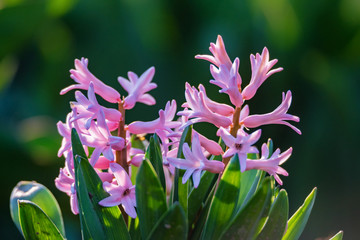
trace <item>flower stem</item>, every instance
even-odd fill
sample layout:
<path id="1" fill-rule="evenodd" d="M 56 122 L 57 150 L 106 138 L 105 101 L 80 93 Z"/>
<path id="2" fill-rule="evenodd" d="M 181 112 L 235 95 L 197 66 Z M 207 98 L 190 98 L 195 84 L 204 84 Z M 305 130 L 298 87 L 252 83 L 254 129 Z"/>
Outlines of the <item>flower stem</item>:
<path id="1" fill-rule="evenodd" d="M 240 126 L 239 122 L 241 109 L 240 107 L 236 107 L 235 111 L 233 115 L 233 121 L 232 125 L 230 129 L 230 134 L 234 137 L 236 138 L 238 129 L 240 128 Z M 225 165 L 226 166 L 230 160 L 231 157 L 226 157 L 228 158 L 223 158 L 223 162 Z"/>

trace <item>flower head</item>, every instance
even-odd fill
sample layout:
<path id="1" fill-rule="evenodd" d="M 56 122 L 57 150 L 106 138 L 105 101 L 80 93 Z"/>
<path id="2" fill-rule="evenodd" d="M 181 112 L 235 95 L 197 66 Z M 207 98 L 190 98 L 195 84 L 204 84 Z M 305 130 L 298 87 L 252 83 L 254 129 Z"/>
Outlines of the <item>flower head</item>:
<path id="1" fill-rule="evenodd" d="M 118 77 L 118 80 L 122 87 L 127 91 L 129 95 L 125 98 L 124 103 L 124 109 L 131 109 L 135 106 L 136 102 L 140 102 L 149 105 L 154 105 L 156 102 L 154 98 L 149 94 L 147 92 L 157 87 L 157 85 L 151 82 L 153 77 L 155 73 L 155 68 L 151 67 L 146 71 L 139 77 L 133 72 L 128 72 L 128 76 L 129 80 L 122 77 Z"/>

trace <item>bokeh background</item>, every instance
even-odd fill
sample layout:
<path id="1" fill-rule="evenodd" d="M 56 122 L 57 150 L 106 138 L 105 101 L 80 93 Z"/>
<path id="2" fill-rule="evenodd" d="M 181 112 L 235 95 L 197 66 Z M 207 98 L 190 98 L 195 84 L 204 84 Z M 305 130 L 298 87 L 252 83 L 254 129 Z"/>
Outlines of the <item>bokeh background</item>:
<path id="1" fill-rule="evenodd" d="M 226 96 L 217 94 L 218 88 L 209 84 L 210 75 L 208 62 L 193 59 L 197 53 L 208 53 L 209 43 L 215 41 L 218 34 L 223 36 L 230 58 L 241 57 L 240 72 L 245 85 L 251 77 L 249 54 L 261 51 L 265 45 L 269 48 L 271 58 L 277 58 L 284 71 L 274 75 L 265 82 L 254 99 L 249 103 L 253 114 L 271 112 L 281 102 L 281 92 L 291 89 L 293 93 L 293 102 L 290 113 L 301 117 L 301 122 L 295 125 L 304 133 L 300 136 L 286 126 L 264 126 L 262 141 L 271 136 L 276 146 L 284 150 L 291 146 L 295 149 L 293 155 L 285 165 L 290 177 L 283 177 L 285 187 L 289 194 L 291 214 L 300 206 L 313 187 L 318 186 L 318 194 L 313 210 L 302 239 L 326 239 L 339 230 L 345 230 L 345 239 L 357 239 L 360 233 L 360 173 L 359 145 L 360 95 L 360 0 L 247 0 L 241 1 L 191 0 L 105 0 L 101 1 L 89 0 L 1 0 L 0 5 L 0 133 L 1 165 L 0 230 L 2 239 L 22 239 L 9 217 L 9 197 L 12 189 L 19 180 L 35 180 L 47 186 L 60 202 L 69 239 L 80 239 L 78 218 L 70 213 L 68 197 L 54 187 L 54 180 L 64 163 L 56 155 L 61 139 L 56 130 L 56 121 L 65 121 L 66 114 L 70 111 L 69 102 L 74 99 L 73 92 L 60 96 L 59 91 L 72 83 L 68 70 L 73 67 L 74 58 L 89 57 L 89 68 L 100 79 L 120 90 L 116 80 L 118 76 L 126 77 L 127 71 L 133 71 L 140 74 L 152 65 L 156 67 L 155 81 L 159 87 L 150 93 L 157 98 L 157 105 L 149 107 L 140 104 L 126 116 L 128 123 L 135 120 L 151 120 L 157 117 L 158 109 L 163 108 L 167 100 L 176 99 L 179 106 L 184 100 L 184 85 L 186 80 L 193 85 L 204 84 L 211 99 L 227 102 Z M 215 133 L 214 128 L 206 131 L 209 136 Z M 202 132 L 210 125 L 198 126 Z"/>

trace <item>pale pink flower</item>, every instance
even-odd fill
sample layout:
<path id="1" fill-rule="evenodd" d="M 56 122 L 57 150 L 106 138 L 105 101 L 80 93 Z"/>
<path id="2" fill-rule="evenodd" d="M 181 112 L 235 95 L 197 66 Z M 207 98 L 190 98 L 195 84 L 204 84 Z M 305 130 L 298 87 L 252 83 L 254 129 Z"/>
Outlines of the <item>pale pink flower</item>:
<path id="1" fill-rule="evenodd" d="M 286 176 L 288 176 L 288 172 L 279 166 L 284 163 L 291 155 L 292 151 L 292 148 L 290 148 L 284 152 L 280 154 L 280 149 L 276 149 L 276 150 L 270 157 L 269 154 L 269 150 L 265 142 L 262 146 L 262 156 L 261 158 L 257 160 L 253 160 L 247 159 L 246 171 L 247 170 L 256 169 L 265 171 L 274 176 L 275 180 L 281 185 L 283 184 L 282 181 L 278 175 L 279 174 Z"/>
<path id="2" fill-rule="evenodd" d="M 156 129 L 157 130 L 166 130 L 170 131 L 171 128 L 174 128 L 179 127 L 180 123 L 176 121 L 173 121 L 176 111 L 176 101 L 172 99 L 171 104 L 169 100 L 165 106 L 165 110 L 160 110 L 159 113 L 159 118 L 152 121 L 146 122 L 140 121 L 136 121 L 132 123 L 127 126 L 127 130 L 131 133 L 136 134 L 150 133 L 154 133 Z"/>
<path id="3" fill-rule="evenodd" d="M 131 109 L 135 106 L 136 102 L 140 102 L 149 105 L 154 105 L 156 102 L 154 98 L 149 94 L 147 92 L 157 87 L 157 85 L 151 82 L 153 77 L 155 73 L 155 68 L 151 67 L 146 71 L 139 77 L 133 72 L 128 72 L 128 76 L 129 80 L 122 77 L 118 77 L 118 80 L 122 87 L 127 91 L 129 95 L 125 98 L 124 103 L 124 109 Z"/>
<path id="4" fill-rule="evenodd" d="M 98 94 L 108 102 L 116 103 L 120 101 L 120 94 L 116 90 L 109 86 L 105 84 L 94 76 L 88 69 L 88 59 L 82 57 L 81 60 L 75 59 L 75 69 L 70 70 L 71 75 L 69 76 L 77 83 L 61 90 L 60 94 L 62 95 L 73 89 L 79 89 L 88 90 L 91 81 L 92 83 L 93 81 L 95 92 Z"/>
<path id="5" fill-rule="evenodd" d="M 245 100 L 249 100 L 250 99 L 255 95 L 257 90 L 265 80 L 273 74 L 277 72 L 279 72 L 283 70 L 283 68 L 278 68 L 271 70 L 272 67 L 276 64 L 278 60 L 276 59 L 269 61 L 269 54 L 268 50 L 265 46 L 264 48 L 261 55 L 257 53 L 255 57 L 252 53 L 250 56 L 252 75 L 250 82 L 242 91 L 242 95 Z"/>
<path id="6" fill-rule="evenodd" d="M 103 185 L 104 189 L 111 195 L 109 197 L 105 198 L 99 202 L 100 205 L 106 207 L 116 206 L 121 204 L 128 215 L 133 218 L 136 218 L 137 214 L 135 208 L 136 206 L 135 187 L 132 183 L 130 177 L 126 172 L 119 164 L 115 163 L 110 163 L 110 171 L 114 174 L 117 184 L 117 185 L 108 182 L 104 182 Z"/>
<path id="7" fill-rule="evenodd" d="M 79 213 L 77 197 L 75 187 L 75 180 L 74 176 L 71 175 L 67 167 L 63 167 L 65 168 L 60 168 L 60 172 L 58 177 L 55 180 L 55 185 L 60 191 L 65 192 L 69 197 L 70 195 L 70 201 L 71 211 L 76 215 Z"/>
<path id="8" fill-rule="evenodd" d="M 92 121 L 90 127 L 88 131 L 89 135 L 83 135 L 84 142 L 87 146 L 95 148 L 91 156 L 90 161 L 91 165 L 94 166 L 99 158 L 101 153 L 108 159 L 111 161 L 114 161 L 114 155 L 111 149 L 118 150 L 122 150 L 125 146 L 125 141 L 123 138 L 116 136 L 112 136 L 109 130 L 105 120 L 104 113 L 101 108 L 97 117 L 97 121 Z"/>
<path id="9" fill-rule="evenodd" d="M 198 59 L 202 59 L 210 62 L 219 67 L 221 65 L 226 65 L 228 69 L 232 69 L 231 68 L 232 63 L 226 51 L 224 43 L 222 38 L 219 34 L 216 41 L 216 44 L 212 43 L 210 43 L 209 51 L 213 54 L 213 56 L 209 55 L 196 55 L 195 58 Z"/>
<path id="10" fill-rule="evenodd" d="M 246 164 L 247 154 L 250 153 L 258 153 L 258 151 L 256 147 L 252 146 L 254 144 L 258 141 L 261 135 L 261 131 L 260 129 L 250 134 L 248 134 L 242 129 L 238 130 L 236 138 L 231 135 L 226 129 L 222 128 L 220 128 L 217 133 L 217 135 L 221 137 L 225 144 L 229 147 L 227 151 L 224 153 L 223 158 L 225 158 L 233 156 L 234 154 L 238 154 L 238 156 L 240 163 L 241 172 L 244 172 L 246 168 Z"/>
<path id="11" fill-rule="evenodd" d="M 170 157 L 167 158 L 170 163 L 171 164 L 178 168 L 186 170 L 183 176 L 182 182 L 185 183 L 190 177 L 192 175 L 194 186 L 196 189 L 199 184 L 201 176 L 201 172 L 204 170 L 209 171 L 213 173 L 219 173 L 223 171 L 224 167 L 224 163 L 214 160 L 209 160 L 204 156 L 201 148 L 198 134 L 194 134 L 192 140 L 192 151 L 187 143 L 184 143 L 183 148 L 183 152 L 185 159 L 174 158 Z"/>
<path id="12" fill-rule="evenodd" d="M 105 117 L 107 121 L 113 122 L 112 126 L 113 125 L 117 125 L 121 118 L 121 114 L 118 110 L 110 108 L 106 108 L 100 105 L 97 100 L 95 95 L 94 88 L 94 84 L 91 82 L 89 86 L 88 93 L 88 98 L 85 97 L 80 91 L 76 91 L 75 93 L 75 97 L 77 101 L 78 102 L 71 102 L 72 107 L 76 107 L 77 109 L 77 116 L 72 120 L 78 120 L 76 119 L 84 118 L 86 119 L 85 128 L 88 129 L 90 128 L 91 121 L 95 119 L 101 109 L 103 110 Z"/>
<path id="13" fill-rule="evenodd" d="M 241 78 L 237 76 L 241 76 L 238 73 L 238 72 L 240 61 L 237 57 L 229 70 L 226 65 L 220 65 L 218 69 L 213 65 L 210 66 L 210 70 L 214 80 L 210 80 L 210 83 L 214 84 L 220 87 L 222 89 L 218 92 L 228 94 L 229 97 L 232 104 L 233 104 L 237 107 L 241 107 L 243 103 L 243 98 L 241 92 L 240 93 L 241 87 Z"/>
<path id="14" fill-rule="evenodd" d="M 211 110 L 207 104 L 206 100 L 206 93 L 202 91 L 199 91 L 195 88 L 191 88 L 187 83 L 185 92 L 186 104 L 182 105 L 191 108 L 191 110 L 187 109 L 187 108 L 182 111 L 178 112 L 178 115 L 188 117 L 190 120 L 179 129 L 184 129 L 185 127 L 195 123 L 202 122 L 208 122 L 213 124 L 218 127 L 220 126 L 225 127 L 231 125 L 232 121 L 227 117 L 219 114 Z"/>
<path id="15" fill-rule="evenodd" d="M 301 132 L 298 128 L 285 121 L 291 121 L 300 122 L 299 117 L 289 114 L 287 112 L 290 107 L 292 99 L 292 95 L 290 89 L 286 94 L 282 92 L 282 102 L 273 112 L 265 114 L 255 115 L 251 115 L 243 118 L 243 120 L 239 122 L 248 128 L 254 128 L 258 127 L 262 125 L 273 124 L 282 124 L 288 126 L 293 129 L 293 130 L 299 134 L 301 134 Z"/>

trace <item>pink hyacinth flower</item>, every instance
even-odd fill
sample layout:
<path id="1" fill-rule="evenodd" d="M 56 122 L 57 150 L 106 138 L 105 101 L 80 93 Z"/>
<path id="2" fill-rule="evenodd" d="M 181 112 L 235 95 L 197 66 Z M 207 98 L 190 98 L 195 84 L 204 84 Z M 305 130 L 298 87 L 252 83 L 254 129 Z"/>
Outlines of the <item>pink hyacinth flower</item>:
<path id="1" fill-rule="evenodd" d="M 165 110 L 160 110 L 159 113 L 159 118 L 149 122 L 137 121 L 132 123 L 127 126 L 127 130 L 131 133 L 135 134 L 154 133 L 156 129 L 157 130 L 166 130 L 170 131 L 171 128 L 175 128 L 182 124 L 181 123 L 176 121 L 173 121 L 176 111 L 176 101 L 172 99 L 171 104 L 169 100 L 165 106 Z"/>
<path id="2" fill-rule="evenodd" d="M 201 148 L 198 134 L 194 134 L 192 140 L 192 151 L 187 143 L 184 143 L 183 148 L 183 153 L 186 159 L 182 159 L 170 157 L 166 158 L 171 164 L 178 168 L 186 170 L 182 180 L 183 184 L 192 176 L 195 189 L 199 184 L 201 176 L 201 172 L 204 170 L 209 171 L 213 173 L 219 173 L 223 171 L 225 166 L 222 162 L 214 160 L 209 160 L 204 156 Z"/>
<path id="3" fill-rule="evenodd" d="M 105 120 L 104 113 L 101 108 L 97 117 L 97 122 L 92 121 L 90 127 L 88 131 L 89 135 L 83 135 L 85 145 L 95 148 L 90 159 L 91 166 L 94 166 L 99 158 L 101 153 L 108 159 L 111 161 L 114 161 L 114 155 L 111 149 L 118 150 L 122 150 L 125 146 L 125 141 L 123 138 L 116 136 L 112 136 L 109 130 Z"/>
<path id="4" fill-rule="evenodd" d="M 111 195 L 109 197 L 105 198 L 99 202 L 99 205 L 106 207 L 116 206 L 121 204 L 128 215 L 133 218 L 136 218 L 137 214 L 135 208 L 136 206 L 135 187 L 132 183 L 130 178 L 126 172 L 119 164 L 115 163 L 111 163 L 110 168 L 116 179 L 117 185 L 112 184 L 108 182 L 104 182 L 103 185 L 104 189 Z"/>
<path id="5" fill-rule="evenodd" d="M 75 69 L 70 70 L 71 75 L 69 76 L 77 83 L 61 90 L 60 94 L 62 95 L 73 89 L 79 89 L 88 90 L 91 81 L 92 83 L 93 81 L 95 92 L 107 101 L 112 103 L 116 103 L 120 101 L 120 94 L 116 90 L 109 86 L 105 84 L 94 76 L 88 69 L 88 58 L 81 58 L 81 60 L 75 59 Z"/>
<path id="6" fill-rule="evenodd" d="M 284 152 L 280 154 L 280 149 L 276 149 L 276 150 L 272 155 L 270 158 L 269 154 L 269 150 L 265 142 L 262 146 L 262 156 L 260 159 L 256 160 L 252 160 L 248 159 L 247 161 L 246 170 L 256 169 L 265 171 L 274 176 L 275 179 L 281 186 L 283 183 L 278 174 L 285 175 L 283 176 L 288 176 L 288 174 L 286 170 L 279 166 L 282 164 L 291 156 L 292 152 L 292 148 L 290 148 Z"/>
<path id="7" fill-rule="evenodd" d="M 128 72 L 128 76 L 129 80 L 122 77 L 118 77 L 118 80 L 122 87 L 127 91 L 129 95 L 125 98 L 124 103 L 124 109 L 131 109 L 135 106 L 136 102 L 140 102 L 149 105 L 154 105 L 156 102 L 154 98 L 149 94 L 147 92 L 157 87 L 157 85 L 151 82 L 153 77 L 155 73 L 155 68 L 151 67 L 146 71 L 139 77 L 133 72 Z"/>
<path id="8" fill-rule="evenodd" d="M 251 134 L 247 134 L 242 128 L 238 130 L 236 138 L 231 135 L 226 129 L 222 128 L 220 128 L 217 133 L 217 135 L 221 137 L 224 142 L 229 148 L 224 154 L 223 157 L 224 158 L 230 157 L 234 155 L 234 154 L 238 154 L 238 156 L 240 163 L 241 172 L 244 172 L 246 168 L 246 164 L 247 154 L 250 153 L 258 153 L 258 151 L 256 147 L 252 146 L 254 144 L 258 141 L 261 135 L 261 129 L 260 129 L 256 131 Z"/>
<path id="9" fill-rule="evenodd" d="M 290 107 L 292 99 L 292 95 L 290 89 L 286 94 L 282 92 L 282 102 L 273 112 L 265 114 L 255 115 L 251 115 L 244 118 L 240 123 L 241 124 L 248 128 L 255 128 L 262 125 L 273 124 L 282 124 L 288 126 L 293 129 L 293 130 L 299 134 L 301 134 L 301 132 L 298 128 L 285 121 L 293 121 L 298 122 L 300 121 L 299 117 L 289 114 L 287 112 Z"/>
<path id="10" fill-rule="evenodd" d="M 225 65 L 220 65 L 218 69 L 213 65 L 210 66 L 210 70 L 212 75 L 214 78 L 214 80 L 210 80 L 210 83 L 214 84 L 220 87 L 222 89 L 218 92 L 228 94 L 231 102 L 233 104 L 237 107 L 241 107 L 243 103 L 243 99 L 242 95 L 240 91 L 241 87 L 241 78 L 237 76 L 241 76 L 238 73 L 238 72 L 240 61 L 237 57 L 229 70 Z"/>
<path id="11" fill-rule="evenodd" d="M 196 55 L 195 58 L 198 59 L 202 59 L 210 62 L 219 67 L 221 65 L 226 65 L 228 69 L 230 69 L 232 64 L 232 63 L 226 51 L 223 39 L 222 38 L 219 34 L 216 41 L 216 44 L 212 43 L 210 43 L 209 51 L 213 54 L 213 56 L 209 55 Z"/>
<path id="12" fill-rule="evenodd" d="M 195 88 L 191 88 L 187 83 L 185 92 L 186 104 L 182 105 L 191 108 L 191 110 L 185 109 L 182 111 L 178 112 L 178 115 L 188 117 L 190 120 L 181 127 L 180 130 L 192 124 L 200 122 L 208 122 L 213 124 L 218 127 L 222 126 L 223 127 L 228 127 L 232 122 L 228 117 L 224 116 L 212 111 L 207 104 L 205 94 L 203 91 L 199 91 Z"/>
<path id="13" fill-rule="evenodd" d="M 90 128 L 91 121 L 95 119 L 101 109 L 102 109 L 104 113 L 105 119 L 114 123 L 111 125 L 117 125 L 121 118 L 121 114 L 118 110 L 111 108 L 106 108 L 100 105 L 97 100 L 95 94 L 94 88 L 94 84 L 91 82 L 89 86 L 88 93 L 88 98 L 85 97 L 80 91 L 76 91 L 75 93 L 75 97 L 77 101 L 78 102 L 72 102 L 72 106 L 76 106 L 78 115 L 72 120 L 75 120 L 80 118 L 84 118 L 86 119 L 85 128 L 88 129 Z"/>
<path id="14" fill-rule="evenodd" d="M 261 55 L 257 53 L 255 57 L 252 53 L 250 57 L 251 64 L 252 76 L 249 84 L 243 89 L 242 93 L 243 99 L 247 100 L 251 99 L 256 93 L 257 89 L 261 86 L 264 81 L 273 74 L 279 72 L 283 70 L 283 68 L 278 68 L 271 70 L 271 68 L 279 61 L 276 59 L 272 59 L 274 60 L 269 61 L 269 54 L 268 50 L 265 46 L 264 48 Z"/>
<path id="15" fill-rule="evenodd" d="M 55 185 L 60 191 L 65 192 L 69 197 L 70 195 L 70 201 L 71 211 L 76 215 L 79 213 L 77 197 L 75 187 L 75 181 L 74 176 L 71 175 L 67 167 L 63 168 L 60 168 L 60 172 L 58 177 L 55 180 Z"/>

